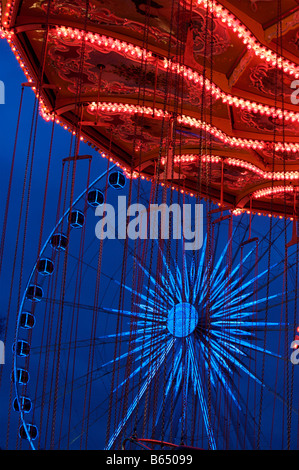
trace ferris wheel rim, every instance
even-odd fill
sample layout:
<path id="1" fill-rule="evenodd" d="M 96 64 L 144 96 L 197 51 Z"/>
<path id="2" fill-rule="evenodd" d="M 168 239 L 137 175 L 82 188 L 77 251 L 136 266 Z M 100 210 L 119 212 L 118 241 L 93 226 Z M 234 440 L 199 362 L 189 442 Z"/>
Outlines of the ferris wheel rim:
<path id="1" fill-rule="evenodd" d="M 18 312 L 17 319 L 16 332 L 14 341 L 14 345 L 16 345 L 19 338 L 20 321 L 24 303 L 25 302 L 27 289 L 29 288 L 31 280 L 36 270 L 38 261 L 47 247 L 52 237 L 55 233 L 57 229 L 61 224 L 64 219 L 68 216 L 72 209 L 85 194 L 99 181 L 103 178 L 112 170 L 118 165 L 114 164 L 102 173 L 85 188 L 73 202 L 60 218 L 51 232 L 40 251 L 38 258 L 32 269 L 30 274 L 23 294 Z M 29 443 L 32 450 L 37 450 L 30 435 L 28 429 L 28 424 L 26 422 L 22 408 L 20 405 L 20 397 L 18 388 L 17 373 L 17 359 L 16 346 L 13 350 L 13 378 L 15 394 L 15 399 L 17 400 L 21 421 Z"/>

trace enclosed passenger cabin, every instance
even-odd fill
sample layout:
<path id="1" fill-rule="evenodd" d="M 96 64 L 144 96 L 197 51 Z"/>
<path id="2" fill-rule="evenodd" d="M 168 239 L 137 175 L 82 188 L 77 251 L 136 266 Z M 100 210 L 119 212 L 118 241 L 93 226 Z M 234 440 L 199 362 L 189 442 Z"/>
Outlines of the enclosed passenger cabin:
<path id="1" fill-rule="evenodd" d="M 124 188 L 126 181 L 125 177 L 122 172 L 118 171 L 117 171 L 109 174 L 109 185 L 115 189 L 119 190 Z"/>
<path id="2" fill-rule="evenodd" d="M 100 190 L 96 189 L 93 189 L 88 192 L 87 203 L 92 207 L 96 207 L 100 205 L 103 205 L 104 201 L 104 195 Z"/>
<path id="3" fill-rule="evenodd" d="M 25 329 L 32 329 L 35 325 L 35 316 L 29 312 L 22 312 L 20 318 L 20 326 Z"/>
<path id="4" fill-rule="evenodd" d="M 26 298 L 31 301 L 34 302 L 40 302 L 43 296 L 43 290 L 40 286 L 36 285 L 30 285 L 27 290 L 26 293 Z"/>
<path id="5" fill-rule="evenodd" d="M 43 258 L 39 260 L 37 264 L 37 269 L 40 274 L 45 275 L 50 275 L 53 273 L 54 269 L 54 264 L 50 259 L 46 258 Z"/>
<path id="6" fill-rule="evenodd" d="M 59 233 L 55 233 L 51 238 L 50 243 L 53 248 L 58 251 L 60 250 L 65 251 L 68 245 L 68 239 L 66 235 Z"/>
<path id="7" fill-rule="evenodd" d="M 74 228 L 82 228 L 84 225 L 85 219 L 84 215 L 81 211 L 77 210 L 73 211 L 72 210 L 70 217 L 70 226 Z"/>

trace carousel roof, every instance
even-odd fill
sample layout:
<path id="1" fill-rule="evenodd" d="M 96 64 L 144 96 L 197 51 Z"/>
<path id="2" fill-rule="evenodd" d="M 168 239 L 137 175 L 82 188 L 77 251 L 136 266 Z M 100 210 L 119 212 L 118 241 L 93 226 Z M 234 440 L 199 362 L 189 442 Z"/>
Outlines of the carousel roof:
<path id="1" fill-rule="evenodd" d="M 190 193 L 205 196 L 235 210 L 251 210 L 290 216 L 294 215 L 299 177 L 299 108 L 297 104 L 296 81 L 299 77 L 299 1 L 243 0 L 218 1 L 210 0 L 144 0 L 75 0 L 69 1 L 12 0 L 3 2 L 2 21 L 3 30 L 32 87 L 39 91 L 42 99 L 41 112 L 47 121 L 54 118 L 71 131 L 79 128 L 83 139 L 118 162 L 126 173 L 156 179 Z"/>

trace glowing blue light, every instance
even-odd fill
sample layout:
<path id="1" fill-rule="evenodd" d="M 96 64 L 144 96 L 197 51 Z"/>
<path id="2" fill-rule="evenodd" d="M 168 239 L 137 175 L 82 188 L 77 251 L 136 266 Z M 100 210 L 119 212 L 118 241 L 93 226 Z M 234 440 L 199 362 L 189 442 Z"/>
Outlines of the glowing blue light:
<path id="1" fill-rule="evenodd" d="M 183 255 L 181 267 L 177 263 L 170 265 L 161 249 L 159 252 L 162 260 L 165 273 L 161 272 L 155 278 L 137 258 L 137 264 L 151 285 L 146 291 L 138 291 L 123 283 L 123 288 L 135 296 L 134 311 L 122 310 L 122 316 L 135 319 L 135 338 L 131 342 L 129 351 L 118 355 L 102 367 L 110 366 L 114 362 L 120 363 L 129 358 L 134 366 L 131 373 L 114 387 L 114 393 L 118 393 L 134 377 L 142 377 L 142 385 L 137 391 L 130 406 L 111 437 L 106 449 L 112 447 L 143 400 L 147 390 L 159 379 L 159 374 L 163 374 L 163 403 L 179 403 L 179 396 L 198 401 L 209 449 L 217 449 L 219 441 L 214 432 L 207 396 L 207 384 L 209 378 L 213 392 L 219 383 L 225 395 L 231 399 L 237 410 L 241 409 L 241 399 L 230 379 L 236 369 L 249 377 L 257 384 L 264 386 L 256 373 L 251 372 L 243 360 L 249 357 L 250 351 L 255 351 L 274 357 L 278 355 L 255 344 L 253 340 L 257 331 L 265 328 L 278 329 L 279 323 L 265 321 L 261 318 L 256 318 L 257 306 L 278 297 L 281 293 L 266 297 L 255 298 L 255 283 L 267 274 L 266 270 L 248 279 L 247 275 L 240 276 L 241 261 L 230 270 L 225 262 L 231 240 L 226 245 L 210 273 L 205 262 L 207 251 L 207 239 L 205 239 L 199 263 Z M 157 410 L 155 422 L 152 429 L 153 435 L 161 433 L 161 421 L 165 420 L 162 403 Z M 132 332 L 123 330 L 120 334 L 114 334 L 99 339 L 103 341 L 121 337 L 126 342 Z M 206 329 L 204 314 L 207 310 L 207 303 L 209 299 L 209 330 Z M 119 315 L 118 309 L 108 308 L 102 311 Z M 186 431 L 183 416 L 178 422 L 185 434 Z M 254 251 L 253 248 L 243 259 L 243 263 Z M 172 367 L 164 367 L 171 358 Z M 177 405 L 177 413 L 185 413 Z M 170 415 L 168 423 L 170 429 L 172 425 Z M 230 296 L 226 296 L 229 288 Z"/>
<path id="2" fill-rule="evenodd" d="M 187 302 L 183 302 L 176 305 L 169 311 L 167 321 L 167 326 L 168 330 L 173 336 L 182 338 L 190 335 L 195 329 L 198 323 L 198 314 L 194 306 Z"/>

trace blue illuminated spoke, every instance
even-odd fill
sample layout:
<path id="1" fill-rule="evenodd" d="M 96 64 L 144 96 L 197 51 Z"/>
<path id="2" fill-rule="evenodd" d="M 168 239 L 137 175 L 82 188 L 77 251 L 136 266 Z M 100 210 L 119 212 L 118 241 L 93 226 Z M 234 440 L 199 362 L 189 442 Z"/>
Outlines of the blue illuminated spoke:
<path id="1" fill-rule="evenodd" d="M 240 410 L 240 401 L 232 380 L 235 371 L 251 379 L 260 386 L 264 386 L 258 376 L 249 369 L 246 363 L 252 351 L 274 357 L 281 356 L 253 343 L 258 331 L 266 329 L 279 331 L 283 325 L 276 322 L 266 322 L 259 314 L 257 307 L 278 298 L 281 293 L 257 299 L 255 290 L 258 281 L 266 276 L 267 270 L 248 278 L 249 269 L 240 278 L 241 262 L 237 263 L 229 272 L 225 260 L 232 240 L 227 243 L 212 270 L 209 284 L 207 281 L 210 270 L 206 261 L 207 251 L 207 240 L 205 238 L 198 263 L 193 257 L 190 263 L 183 249 L 182 268 L 172 259 L 168 262 L 164 253 L 158 248 L 163 268 L 156 278 L 135 258 L 136 262 L 144 276 L 144 291 L 139 292 L 128 285 L 121 286 L 132 295 L 136 311 L 107 308 L 102 311 L 121 315 L 133 321 L 134 328 L 122 331 L 119 335 L 108 335 L 103 340 L 121 339 L 131 345 L 128 350 L 106 363 L 105 367 L 130 359 L 133 369 L 115 388 L 115 392 L 128 385 L 131 379 L 136 376 L 142 377 L 142 385 L 135 394 L 132 402 L 111 437 L 108 448 L 112 447 L 114 442 L 123 431 L 144 395 L 161 368 L 165 363 L 163 401 L 156 410 L 152 433 L 158 432 L 164 433 L 161 422 L 163 416 L 164 426 L 171 428 L 171 417 L 166 418 L 162 408 L 173 399 L 175 404 L 182 395 L 188 403 L 188 396 L 196 397 L 199 403 L 209 448 L 213 449 L 217 448 L 217 440 L 213 432 L 211 413 L 206 396 L 206 387 L 208 378 L 215 393 L 219 385 L 232 401 L 236 410 Z M 254 252 L 254 247 L 243 257 L 242 266 Z M 182 427 L 187 409 L 182 409 L 180 419 Z"/>

